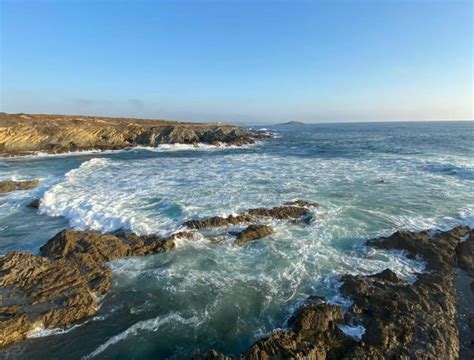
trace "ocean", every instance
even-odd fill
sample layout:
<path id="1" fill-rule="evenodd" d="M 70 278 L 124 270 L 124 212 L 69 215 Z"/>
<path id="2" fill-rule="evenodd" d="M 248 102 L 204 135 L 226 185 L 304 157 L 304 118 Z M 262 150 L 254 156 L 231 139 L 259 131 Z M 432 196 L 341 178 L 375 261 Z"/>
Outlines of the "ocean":
<path id="1" fill-rule="evenodd" d="M 0 357 L 35 359 L 127 359 L 188 358 L 196 353 L 213 349 L 235 355 L 245 350 L 257 339 L 285 326 L 290 314 L 309 295 L 320 295 L 337 304 L 348 305 L 338 292 L 341 274 L 371 274 L 390 268 L 409 282 L 426 267 L 422 260 L 409 260 L 402 252 L 377 250 L 363 246 L 366 240 L 390 234 L 396 230 L 447 229 L 459 224 L 474 226 L 474 122 L 415 122 L 397 123 L 321 124 L 298 126 L 264 126 L 275 135 L 254 145 L 243 147 L 224 147 L 175 145 L 101 153 L 94 152 L 57 155 L 41 155 L 0 160 L 0 180 L 41 179 L 40 187 L 32 190 L 10 193 L 0 197 L 0 255 L 15 250 L 37 253 L 40 246 L 63 228 L 92 229 L 104 232 L 126 229 L 142 234 L 168 234 L 178 230 L 185 220 L 217 215 L 224 216 L 255 207 L 271 207 L 291 200 L 302 199 L 319 203 L 311 225 L 298 225 L 283 221 L 271 221 L 275 232 L 272 236 L 238 247 L 228 240 L 216 245 L 204 234 L 193 240 L 181 240 L 174 251 L 144 257 L 121 259 L 110 264 L 113 270 L 113 289 L 103 298 L 97 315 L 85 322 L 66 329 L 40 330 L 25 341 L 10 346 L 0 352 Z M 35 198 L 41 198 L 40 210 L 25 207 Z"/>

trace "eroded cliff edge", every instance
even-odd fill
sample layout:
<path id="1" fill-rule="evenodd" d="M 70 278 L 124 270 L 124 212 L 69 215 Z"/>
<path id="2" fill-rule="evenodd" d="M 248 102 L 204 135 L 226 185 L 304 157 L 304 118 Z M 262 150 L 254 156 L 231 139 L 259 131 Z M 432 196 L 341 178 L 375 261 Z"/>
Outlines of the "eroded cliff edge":
<path id="1" fill-rule="evenodd" d="M 97 150 L 115 150 L 138 146 L 157 146 L 161 144 L 196 144 L 200 143 L 214 145 L 223 144 L 240 146 L 255 143 L 255 140 L 266 136 L 265 134 L 251 131 L 238 126 L 221 124 L 188 123 L 163 120 L 143 120 L 139 119 L 84 116 L 16 114 L 0 113 L 0 157 L 26 155 L 37 152 L 58 153 L 74 151 Z"/>

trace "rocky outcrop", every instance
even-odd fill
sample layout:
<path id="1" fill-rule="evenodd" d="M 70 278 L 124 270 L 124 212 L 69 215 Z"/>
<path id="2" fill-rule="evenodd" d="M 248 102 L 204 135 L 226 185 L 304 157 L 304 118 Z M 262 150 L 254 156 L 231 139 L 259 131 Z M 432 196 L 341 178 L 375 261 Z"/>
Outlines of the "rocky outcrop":
<path id="1" fill-rule="evenodd" d="M 257 360 L 278 359 L 345 359 L 375 360 L 395 359 L 459 359 L 459 335 L 456 323 L 456 291 L 453 281 L 453 267 L 458 266 L 470 269 L 469 262 L 474 254 L 471 241 L 474 231 L 466 227 L 458 227 L 446 232 L 425 231 L 419 232 L 397 232 L 390 236 L 369 241 L 369 244 L 380 248 L 406 250 L 411 257 L 422 257 L 427 263 L 428 271 L 419 275 L 414 283 L 407 283 L 389 269 L 375 275 L 365 276 L 346 275 L 342 277 L 341 293 L 353 302 L 345 314 L 339 306 L 326 303 L 323 299 L 316 296 L 310 298 L 288 319 L 288 331 L 278 331 L 254 343 L 246 353 L 239 355 L 239 359 Z M 348 336 L 340 329 L 363 329 L 360 340 Z M 204 354 L 202 359 L 225 359 L 224 355 L 216 352 Z M 472 322 L 472 317 L 466 318 Z"/>
<path id="2" fill-rule="evenodd" d="M 161 144 L 194 144 L 201 143 L 217 145 L 224 144 L 240 146 L 254 143 L 257 138 L 269 137 L 264 134 L 247 130 L 234 125 L 186 123 L 162 120 L 145 120 L 125 118 L 114 118 L 83 116 L 12 114 L 0 113 L 0 156 L 13 156 L 30 154 L 38 151 L 52 153 L 57 153 L 86 150 L 114 150 L 127 148 L 139 145 L 154 147 Z"/>
<path id="3" fill-rule="evenodd" d="M 91 231 L 82 231 L 64 230 L 47 242 L 40 250 L 40 256 L 34 256 L 28 253 L 12 252 L 0 258 L 0 347 L 22 339 L 35 330 L 65 327 L 91 316 L 97 311 L 98 305 L 97 297 L 106 294 L 111 284 L 111 271 L 105 263 L 113 260 L 129 256 L 138 256 L 163 252 L 174 248 L 176 239 L 182 237 L 190 239 L 193 234 L 185 232 L 178 233 L 166 238 L 155 236 L 139 236 L 133 233 L 121 232 L 114 234 L 102 234 Z"/>
<path id="4" fill-rule="evenodd" d="M 311 219 L 311 210 L 320 206 L 317 203 L 309 202 L 302 200 L 295 200 L 297 201 L 288 202 L 282 205 L 269 208 L 264 208 L 264 207 L 248 209 L 242 213 L 237 215 L 230 215 L 227 217 L 223 217 L 215 216 L 200 220 L 190 220 L 183 223 L 183 226 L 194 229 L 210 228 L 214 227 L 233 226 L 241 224 L 254 222 L 261 218 L 266 218 L 282 220 L 291 220 L 309 223 Z"/>
<path id="5" fill-rule="evenodd" d="M 240 232 L 236 234 L 235 244 L 241 246 L 250 241 L 259 239 L 273 234 L 273 230 L 270 226 L 264 225 L 256 225 L 254 224 L 249 226 Z"/>
<path id="6" fill-rule="evenodd" d="M 11 192 L 19 190 L 27 190 L 32 189 L 38 186 L 39 184 L 39 180 L 34 179 L 36 180 L 22 181 L 0 181 L 0 194 Z"/>

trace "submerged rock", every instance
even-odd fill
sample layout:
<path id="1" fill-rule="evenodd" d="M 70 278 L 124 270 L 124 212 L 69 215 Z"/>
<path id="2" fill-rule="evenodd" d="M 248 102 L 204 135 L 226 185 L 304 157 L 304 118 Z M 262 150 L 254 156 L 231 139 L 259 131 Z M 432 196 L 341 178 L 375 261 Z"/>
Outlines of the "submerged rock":
<path id="1" fill-rule="evenodd" d="M 63 230 L 40 248 L 40 256 L 34 256 L 28 253 L 12 252 L 0 258 L 0 284 L 1 288 L 0 307 L 0 347 L 25 338 L 30 332 L 40 329 L 48 329 L 65 327 L 95 314 L 98 307 L 97 296 L 106 294 L 111 285 L 111 271 L 105 263 L 113 260 L 129 256 L 137 256 L 162 252 L 174 248 L 176 239 L 180 237 L 188 238 L 193 237 L 191 233 L 183 232 L 164 238 L 153 236 L 141 236 L 131 233 L 121 232 L 114 235 L 88 231 Z"/>
<path id="2" fill-rule="evenodd" d="M 26 206 L 29 208 L 38 209 L 40 205 L 40 199 L 36 199 L 34 200 Z"/>
<path id="3" fill-rule="evenodd" d="M 258 239 L 273 234 L 273 230 L 270 226 L 264 225 L 251 225 L 246 228 L 237 234 L 235 244 L 241 246 L 250 241 Z"/>
<path id="4" fill-rule="evenodd" d="M 38 186 L 39 184 L 39 180 L 34 179 L 36 180 L 22 181 L 0 181 L 0 194 L 11 192 L 19 190 L 27 190 L 32 189 Z"/>

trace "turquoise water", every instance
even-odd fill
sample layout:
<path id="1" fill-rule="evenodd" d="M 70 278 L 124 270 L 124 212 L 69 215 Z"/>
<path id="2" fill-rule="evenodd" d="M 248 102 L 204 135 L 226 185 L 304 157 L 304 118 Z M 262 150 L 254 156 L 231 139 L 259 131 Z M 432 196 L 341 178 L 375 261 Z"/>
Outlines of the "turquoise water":
<path id="1" fill-rule="evenodd" d="M 457 224 L 474 224 L 474 122 L 444 123 L 331 124 L 269 127 L 277 135 L 257 145 L 244 148 L 226 148 L 173 146 L 154 149 L 137 149 L 112 153 L 33 157 L 0 161 L 0 179 L 41 178 L 41 187 L 30 191 L 12 193 L 3 197 L 0 207 L 0 253 L 16 250 L 37 252 L 39 247 L 65 226 L 111 232 L 122 227 L 140 233 L 168 233 L 178 230 L 182 221 L 213 215 L 227 215 L 252 207 L 277 205 L 298 198 L 321 203 L 310 226 L 293 225 L 286 222 L 272 222 L 274 236 L 236 248 L 230 238 L 216 246 L 202 233 L 195 240 L 179 242 L 177 249 L 167 254 L 121 260 L 111 263 L 114 276 L 112 291 L 103 298 L 97 316 L 82 325 L 63 330 L 38 333 L 35 337 L 5 349 L 1 355 L 16 358 L 83 358 L 110 359 L 185 358 L 195 353 L 213 348 L 233 355 L 245 350 L 253 341 L 277 328 L 284 328 L 286 320 L 296 306 L 310 294 L 320 294 L 337 303 L 347 303 L 338 294 L 338 275 L 348 272 L 370 274 L 389 267 L 411 282 L 424 263 L 406 259 L 402 253 L 378 251 L 362 246 L 365 239 L 388 234 L 397 229 L 447 228 Z M 24 206 L 38 196 L 43 200 L 39 212 Z"/>

